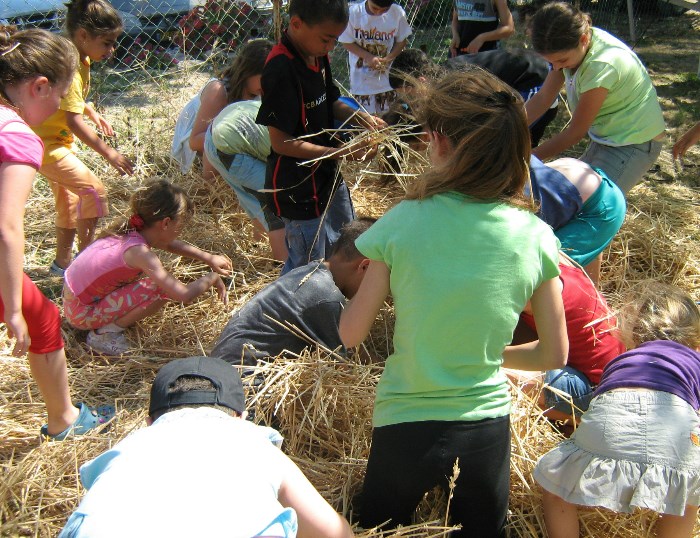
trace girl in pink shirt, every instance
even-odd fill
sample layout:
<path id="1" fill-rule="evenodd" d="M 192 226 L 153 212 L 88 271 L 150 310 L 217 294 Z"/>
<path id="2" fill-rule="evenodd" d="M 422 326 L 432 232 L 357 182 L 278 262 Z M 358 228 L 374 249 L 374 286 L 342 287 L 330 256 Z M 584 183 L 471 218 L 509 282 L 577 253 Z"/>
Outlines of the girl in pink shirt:
<path id="1" fill-rule="evenodd" d="M 11 354 L 17 358 L 27 353 L 32 375 L 45 402 L 49 421 L 41 429 L 42 435 L 57 440 L 91 431 L 104 425 L 114 414 L 114 407 L 104 405 L 93 410 L 82 402 L 75 406 L 71 400 L 60 318 L 57 306 L 44 296 L 23 270 L 24 233 L 23 224 L 25 206 L 43 155 L 43 142 L 27 125 L 40 123 L 55 112 L 73 77 L 78 61 L 76 50 L 68 40 L 42 30 L 29 30 L 15 33 L 14 27 L 0 26 L 0 321 L 6 324 L 9 336 L 16 340 Z"/>
<path id="2" fill-rule="evenodd" d="M 158 180 L 133 194 L 131 201 L 132 216 L 115 231 L 104 234 L 76 258 L 66 271 L 63 290 L 64 312 L 69 323 L 79 329 L 91 330 L 87 337 L 88 347 L 101 354 L 118 355 L 129 352 L 129 345 L 123 333 L 124 329 L 158 311 L 169 299 L 188 303 L 214 286 L 221 300 L 227 303 L 226 288 L 219 275 L 230 275 L 231 263 L 226 257 L 209 253 L 178 239 L 194 208 L 183 190 L 165 180 Z M 213 271 L 186 285 L 168 272 L 155 254 L 150 250 L 152 246 L 183 256 L 202 261 L 211 267 Z"/>

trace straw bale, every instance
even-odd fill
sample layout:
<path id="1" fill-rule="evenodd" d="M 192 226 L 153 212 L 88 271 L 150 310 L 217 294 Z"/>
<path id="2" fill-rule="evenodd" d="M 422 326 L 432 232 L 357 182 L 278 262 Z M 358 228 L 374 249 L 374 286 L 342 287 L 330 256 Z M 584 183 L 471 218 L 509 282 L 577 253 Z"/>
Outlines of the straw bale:
<path id="1" fill-rule="evenodd" d="M 168 158 L 172 130 L 178 111 L 201 87 L 208 77 L 193 70 L 172 80 L 154 79 L 111 103 L 108 95 L 98 100 L 118 133 L 118 148 L 137 162 L 137 174 L 132 178 L 119 178 L 102 159 L 84 148 L 79 155 L 108 185 L 111 213 L 105 224 L 129 216 L 128 199 L 132 191 L 153 177 L 166 177 L 184 187 L 195 202 L 196 212 L 182 239 L 231 257 L 235 271 L 228 284 L 229 306 L 222 305 L 211 292 L 188 306 L 172 302 L 160 313 L 126 332 L 136 349 L 130 358 L 110 359 L 92 355 L 84 345 L 85 333 L 63 325 L 73 400 L 96 404 L 114 401 L 118 416 L 109 432 L 58 443 L 40 443 L 38 432 L 45 419 L 44 407 L 25 360 L 11 357 L 5 328 L 0 329 L 0 531 L 3 536 L 55 536 L 83 494 L 78 477 L 78 467 L 144 424 L 150 384 L 158 368 L 172 358 L 207 353 L 232 313 L 279 274 L 279 264 L 272 260 L 267 244 L 254 238 L 252 225 L 225 182 L 206 183 L 196 170 L 184 175 Z M 394 316 L 390 301 L 383 309 L 366 342 L 347 359 L 316 347 L 296 357 L 281 357 L 259 368 L 267 381 L 257 393 L 247 395 L 256 419 L 276 426 L 285 437 L 283 449 L 299 464 L 326 499 L 352 519 L 352 500 L 361 487 L 370 441 L 374 389 L 381 373 L 382 361 L 391 353 Z M 615 307 L 624 293 L 633 284 L 648 277 L 679 285 L 700 300 L 700 197 L 697 172 L 700 151 L 692 149 L 683 169 L 674 170 L 669 153 L 662 154 L 659 170 L 649 174 L 649 180 L 630 193 L 627 218 L 620 233 L 605 254 L 601 285 Z M 540 494 L 530 475 L 538 458 L 563 438 L 541 415 L 532 399 L 513 387 L 511 497 L 508 525 L 510 537 L 544 536 Z M 42 178 L 38 180 L 27 206 L 25 269 L 49 297 L 61 303 L 61 281 L 46 274 L 55 248 L 52 193 Z M 343 172 L 358 214 L 378 217 L 401 199 L 406 182 L 426 164 L 417 153 L 408 153 L 401 181 L 386 181 L 376 163 L 344 163 Z M 583 537 L 650 537 L 655 514 L 639 512 L 629 516 L 588 509 L 581 514 Z M 396 531 L 358 530 L 361 537 L 398 536 L 444 536 L 449 530 L 445 522 L 446 497 L 440 492 L 429 492 L 417 512 L 416 524 Z M 208 270 L 203 265 L 163 254 L 164 263 L 182 280 L 191 281 Z M 382 143 L 397 142 L 392 134 L 385 134 Z"/>

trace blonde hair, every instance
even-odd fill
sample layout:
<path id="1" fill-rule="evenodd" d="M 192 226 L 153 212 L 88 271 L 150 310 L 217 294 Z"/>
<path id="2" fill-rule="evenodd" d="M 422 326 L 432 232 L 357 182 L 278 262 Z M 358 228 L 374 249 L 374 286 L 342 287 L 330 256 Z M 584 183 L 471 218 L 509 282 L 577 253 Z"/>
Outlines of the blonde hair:
<path id="1" fill-rule="evenodd" d="M 65 38 L 41 29 L 30 29 L 22 31 L 16 31 L 16 26 L 0 26 L 0 102 L 10 106 L 14 106 L 7 97 L 6 88 L 17 84 L 29 79 L 41 76 L 46 77 L 51 84 L 59 84 L 72 80 L 78 64 L 78 53 L 72 42 Z"/>
<path id="2" fill-rule="evenodd" d="M 254 39 L 242 46 L 229 66 L 221 72 L 218 78 L 228 81 L 227 85 L 228 89 L 227 100 L 231 103 L 242 100 L 247 81 L 251 76 L 261 75 L 267 58 L 275 44 L 267 39 Z"/>
<path id="3" fill-rule="evenodd" d="M 418 86 L 416 108 L 416 116 L 426 130 L 434 131 L 448 138 L 453 148 L 451 155 L 444 164 L 430 168 L 408 187 L 406 199 L 423 199 L 439 193 L 453 191 L 484 201 L 499 201 L 534 211 L 534 203 L 523 195 L 524 187 L 529 180 L 530 138 L 523 100 L 520 95 L 489 72 L 475 65 L 462 71 L 448 74 L 431 84 Z"/>
<path id="4" fill-rule="evenodd" d="M 628 348 L 636 347 L 643 343 L 655 340 L 666 340 L 673 341 L 694 349 L 700 348 L 700 310 L 694 300 L 682 290 L 674 286 L 653 281 L 644 281 L 635 286 L 631 292 L 634 297 L 622 311 L 620 317 L 620 325 L 621 337 Z"/>
<path id="5" fill-rule="evenodd" d="M 151 182 L 134 192 L 130 200 L 131 216 L 102 232 L 101 237 L 125 234 L 135 230 L 139 231 L 149 228 L 157 222 L 169 217 L 173 220 L 186 219 L 190 218 L 194 212 L 194 207 L 191 201 L 182 188 L 162 179 Z"/>

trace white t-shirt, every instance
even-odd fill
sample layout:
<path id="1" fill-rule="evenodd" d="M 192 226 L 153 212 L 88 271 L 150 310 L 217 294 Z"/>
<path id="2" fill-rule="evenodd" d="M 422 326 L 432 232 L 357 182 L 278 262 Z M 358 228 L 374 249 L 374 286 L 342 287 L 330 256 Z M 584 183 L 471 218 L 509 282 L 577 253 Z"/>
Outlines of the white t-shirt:
<path id="1" fill-rule="evenodd" d="M 404 9 L 396 4 L 392 4 L 388 11 L 380 15 L 372 15 L 368 13 L 365 0 L 357 3 L 351 4 L 349 8 L 349 21 L 346 28 L 339 38 L 340 43 L 355 43 L 366 50 L 378 57 L 384 57 L 388 55 L 396 42 L 404 41 L 411 35 L 412 31 L 407 21 Z M 392 90 L 388 76 L 388 69 L 381 72 L 370 68 L 364 64 L 364 60 L 349 52 L 350 81 L 351 91 L 354 95 L 374 95 Z"/>
<path id="2" fill-rule="evenodd" d="M 227 536 L 233 538 L 249 538 L 255 536 L 273 536 L 288 538 L 296 537 L 297 523 L 295 510 L 280 505 L 277 495 L 286 467 L 283 461 L 287 457 L 270 442 L 270 430 L 211 408 L 203 407 L 195 409 L 186 408 L 165 413 L 149 427 L 134 432 L 109 450 L 80 468 L 81 480 L 88 491 L 61 533 L 60 538 L 100 537 L 105 538 L 168 536 L 172 538 L 200 536 Z"/>

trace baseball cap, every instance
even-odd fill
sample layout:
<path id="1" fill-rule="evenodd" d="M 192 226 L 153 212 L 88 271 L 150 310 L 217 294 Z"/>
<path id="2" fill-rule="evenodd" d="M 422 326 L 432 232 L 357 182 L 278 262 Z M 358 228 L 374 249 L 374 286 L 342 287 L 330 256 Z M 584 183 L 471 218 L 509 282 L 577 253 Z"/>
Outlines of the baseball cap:
<path id="1" fill-rule="evenodd" d="M 152 384 L 149 411 L 149 415 L 184 405 L 220 405 L 241 413 L 245 410 L 245 399 L 241 379 L 237 370 L 230 364 L 219 358 L 197 356 L 172 361 L 161 368 L 158 372 Z M 216 389 L 208 390 L 193 390 L 184 392 L 168 393 L 176 381 L 183 376 L 201 377 L 210 380 Z"/>

